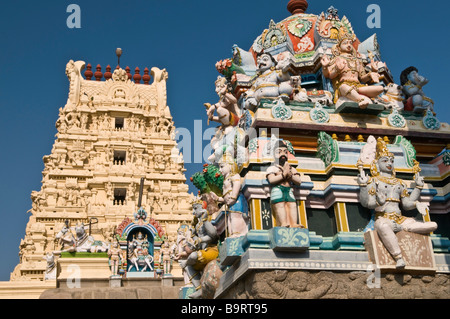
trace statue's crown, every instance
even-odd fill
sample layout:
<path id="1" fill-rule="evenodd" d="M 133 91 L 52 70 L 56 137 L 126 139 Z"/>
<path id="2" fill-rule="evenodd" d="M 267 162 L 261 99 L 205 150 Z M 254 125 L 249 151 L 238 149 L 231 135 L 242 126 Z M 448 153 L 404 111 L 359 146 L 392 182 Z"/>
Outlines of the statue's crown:
<path id="1" fill-rule="evenodd" d="M 204 202 L 200 196 L 195 196 L 191 202 L 191 205 L 199 204 L 203 205 L 204 203 Z"/>
<path id="2" fill-rule="evenodd" d="M 383 157 L 389 157 L 393 158 L 394 157 L 393 153 L 390 153 L 387 146 L 385 141 L 381 138 L 378 138 L 376 148 L 376 160 L 377 160 Z"/>
<path id="3" fill-rule="evenodd" d="M 338 37 L 338 43 L 343 43 L 341 42 L 347 39 L 351 40 L 353 43 L 356 39 L 356 37 L 354 33 L 350 33 L 349 31 L 344 28 L 340 28 L 339 30 Z"/>

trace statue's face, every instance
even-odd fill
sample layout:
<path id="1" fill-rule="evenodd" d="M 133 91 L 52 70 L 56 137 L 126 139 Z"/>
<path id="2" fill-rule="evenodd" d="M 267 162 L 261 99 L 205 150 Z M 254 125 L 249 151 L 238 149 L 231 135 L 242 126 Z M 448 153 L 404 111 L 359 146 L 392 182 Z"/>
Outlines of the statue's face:
<path id="1" fill-rule="evenodd" d="M 231 165 L 227 163 L 221 163 L 219 166 L 219 170 L 223 176 L 228 176 L 231 172 Z"/>
<path id="2" fill-rule="evenodd" d="M 353 43 L 350 39 L 346 39 L 342 41 L 340 45 L 341 52 L 346 53 L 352 53 L 353 51 Z"/>
<path id="3" fill-rule="evenodd" d="M 275 159 L 277 163 L 283 166 L 286 161 L 287 163 L 288 159 L 289 152 L 288 149 L 285 147 L 278 147 L 280 148 L 276 148 L 274 153 Z"/>
<path id="4" fill-rule="evenodd" d="M 394 170 L 394 158 L 392 157 L 381 157 L 378 161 L 378 167 L 380 172 L 384 173 L 393 174 Z"/>
<path id="5" fill-rule="evenodd" d="M 220 96 L 226 94 L 227 90 L 227 83 L 224 81 L 217 81 L 216 84 L 216 93 Z"/>
<path id="6" fill-rule="evenodd" d="M 203 209 L 203 205 L 201 204 L 194 204 L 193 207 L 193 212 L 194 216 L 199 217 L 201 217 L 205 210 Z"/>
<path id="7" fill-rule="evenodd" d="M 257 58 L 257 62 L 258 68 L 260 71 L 265 71 L 269 69 L 274 66 L 275 66 L 275 64 L 272 60 L 271 56 L 267 54 L 263 54 Z"/>
<path id="8" fill-rule="evenodd" d="M 422 86 L 428 83 L 428 79 L 427 79 L 419 74 L 417 71 L 412 71 L 408 76 L 408 80 L 416 84 L 422 85 Z"/>

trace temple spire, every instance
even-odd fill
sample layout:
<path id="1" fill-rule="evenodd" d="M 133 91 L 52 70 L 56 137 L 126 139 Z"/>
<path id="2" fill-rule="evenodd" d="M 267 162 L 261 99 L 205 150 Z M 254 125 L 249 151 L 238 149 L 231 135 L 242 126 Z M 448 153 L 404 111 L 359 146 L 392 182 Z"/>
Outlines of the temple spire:
<path id="1" fill-rule="evenodd" d="M 290 0 L 287 6 L 288 11 L 292 14 L 292 15 L 305 13 L 308 7 L 308 2 L 305 0 Z"/>

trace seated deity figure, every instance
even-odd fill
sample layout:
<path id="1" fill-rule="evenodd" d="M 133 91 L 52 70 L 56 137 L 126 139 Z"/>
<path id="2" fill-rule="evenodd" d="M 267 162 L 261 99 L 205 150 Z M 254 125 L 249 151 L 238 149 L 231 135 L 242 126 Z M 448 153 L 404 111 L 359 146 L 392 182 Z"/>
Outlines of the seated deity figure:
<path id="1" fill-rule="evenodd" d="M 241 114 L 237 101 L 236 97 L 232 94 L 227 80 L 225 77 L 219 76 L 215 83 L 216 87 L 216 92 L 220 98 L 219 102 L 213 105 L 209 103 L 204 104 L 207 109 L 208 121 L 212 120 L 212 121 L 221 123 L 225 134 L 229 133 L 233 127 L 238 125 Z M 216 112 L 218 116 L 214 116 L 214 112 Z"/>
<path id="2" fill-rule="evenodd" d="M 194 299 L 198 299 L 202 297 L 201 280 L 202 272 L 209 262 L 216 260 L 219 254 L 217 245 L 218 237 L 217 231 L 213 224 L 209 220 L 205 202 L 203 202 L 200 198 L 196 198 L 193 203 L 194 227 L 191 240 L 185 245 L 185 251 L 189 254 L 187 259 L 178 261 L 180 265 L 184 270 L 191 281 L 197 292 L 192 293 L 189 298 Z"/>
<path id="3" fill-rule="evenodd" d="M 428 79 L 421 75 L 416 67 L 410 67 L 401 72 L 401 82 L 402 88 L 407 100 L 406 103 L 405 110 L 409 111 L 413 111 L 419 113 L 429 110 L 434 111 L 434 101 L 428 97 L 424 94 L 423 87 L 429 83 Z"/>
<path id="4" fill-rule="evenodd" d="M 362 57 L 356 50 L 353 45 L 354 41 L 354 35 L 345 32 L 341 32 L 338 40 L 338 44 L 333 47 L 332 51 L 333 55 L 331 59 L 325 54 L 321 61 L 323 69 L 323 73 L 325 77 L 331 79 L 335 88 L 335 97 L 334 102 L 337 106 L 341 102 L 348 100 L 358 103 L 360 109 L 366 109 L 369 104 L 373 103 L 372 99 L 384 92 L 384 87 L 380 85 L 367 85 L 370 83 L 379 83 L 381 75 L 375 70 L 371 70 L 374 72 L 366 72 L 364 62 Z"/>
<path id="5" fill-rule="evenodd" d="M 215 193 L 211 193 L 212 197 L 220 204 L 225 204 L 225 209 L 227 221 L 227 237 L 234 238 L 244 236 L 248 233 L 248 224 L 249 220 L 248 213 L 248 206 L 247 201 L 241 190 L 241 178 L 239 174 L 237 165 L 233 157 L 229 153 L 225 153 L 222 157 L 219 163 L 219 169 L 224 178 L 223 187 L 223 193 L 222 197 L 218 197 Z"/>
<path id="6" fill-rule="evenodd" d="M 358 183 L 360 187 L 360 201 L 362 206 L 375 211 L 375 223 L 374 227 L 385 247 L 396 261 L 396 268 L 401 269 L 406 266 L 396 235 L 397 232 L 404 231 L 426 235 L 436 230 L 438 225 L 434 222 L 419 222 L 412 218 L 408 218 L 402 215 L 402 207 L 404 211 L 410 211 L 416 209 L 424 216 L 429 213 L 428 204 L 419 202 L 420 195 L 425 183 L 423 177 L 419 175 L 420 170 L 418 161 L 414 167 L 415 177 L 415 189 L 409 194 L 407 186 L 403 180 L 396 178 L 394 166 L 394 155 L 390 153 L 384 140 L 379 138 L 376 145 L 376 155 L 371 167 L 371 173 L 372 177 L 366 176 L 361 165 L 359 165 L 360 173 L 358 177 Z"/>
<path id="7" fill-rule="evenodd" d="M 290 165 L 288 161 L 288 157 L 289 151 L 286 145 L 283 141 L 279 140 L 273 145 L 273 152 L 275 160 L 274 164 L 267 169 L 266 173 L 267 179 L 271 186 L 271 203 L 273 207 L 278 224 L 282 227 L 300 228 L 304 228 L 304 226 L 298 223 L 297 202 L 294 196 L 292 185 L 301 185 L 301 177 L 297 170 Z"/>
<path id="8" fill-rule="evenodd" d="M 153 258 L 150 254 L 148 250 L 149 246 L 149 243 L 146 236 L 141 232 L 137 233 L 139 234 L 133 236 L 133 240 L 128 243 L 128 252 L 130 267 L 129 265 L 128 272 L 132 271 L 133 266 L 137 271 L 146 272 L 147 268 L 151 271 L 153 271 L 152 262 L 153 264 Z M 145 265 L 140 271 L 140 264 Z"/>
<path id="9" fill-rule="evenodd" d="M 67 222 L 66 223 L 61 230 L 55 237 L 55 238 L 59 243 L 61 246 L 61 250 L 52 252 L 58 255 L 62 252 L 75 252 L 76 250 L 76 240 Z"/>
<path id="10" fill-rule="evenodd" d="M 269 53 L 262 53 L 258 55 L 257 60 L 258 74 L 255 81 L 250 89 L 245 94 L 246 100 L 245 105 L 247 109 L 252 109 L 256 107 L 263 98 L 274 99 L 282 98 L 286 102 L 288 101 L 293 91 L 293 88 L 291 84 L 291 76 L 288 70 L 287 59 L 277 62 L 273 56 Z"/>

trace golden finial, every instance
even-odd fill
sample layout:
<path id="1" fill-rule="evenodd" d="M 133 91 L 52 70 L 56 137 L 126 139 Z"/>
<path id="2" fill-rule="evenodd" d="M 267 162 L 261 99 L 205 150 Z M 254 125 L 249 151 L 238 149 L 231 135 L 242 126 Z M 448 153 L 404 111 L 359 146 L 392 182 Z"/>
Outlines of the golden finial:
<path id="1" fill-rule="evenodd" d="M 348 135 L 346 135 L 344 140 L 347 142 L 351 142 L 352 140 L 350 136 Z"/>
<path id="2" fill-rule="evenodd" d="M 337 141 L 338 139 L 338 138 L 337 134 L 333 133 L 332 135 L 332 139 Z"/>
<path id="3" fill-rule="evenodd" d="M 417 174 L 421 172 L 420 163 L 416 160 L 414 160 L 414 165 L 412 169 L 415 175 L 416 174 Z"/>

